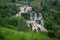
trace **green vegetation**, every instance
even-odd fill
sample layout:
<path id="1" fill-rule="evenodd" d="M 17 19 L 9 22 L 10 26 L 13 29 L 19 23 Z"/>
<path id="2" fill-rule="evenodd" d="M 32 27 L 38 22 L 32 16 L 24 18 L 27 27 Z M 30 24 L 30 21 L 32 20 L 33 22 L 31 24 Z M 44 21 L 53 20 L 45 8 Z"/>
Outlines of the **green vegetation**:
<path id="1" fill-rule="evenodd" d="M 1 21 L 1 26 L 6 27 L 12 29 L 14 29 L 20 31 L 28 31 L 29 29 L 29 27 L 28 27 L 26 22 L 24 18 L 23 17 L 19 17 L 18 15 L 18 17 L 14 16 L 8 18 L 4 18 L 6 19 Z"/>
<path id="2" fill-rule="evenodd" d="M 60 21 L 58 21 L 60 19 L 60 14 L 58 10 L 58 7 L 60 11 L 60 8 L 59 5 L 57 3 L 55 3 L 55 1 L 54 1 L 54 5 L 53 2 L 48 4 L 46 3 L 44 6 L 46 7 L 44 8 L 45 10 L 42 11 L 42 13 L 45 20 L 45 28 L 48 29 L 48 36 L 50 36 L 51 38 L 57 38 L 59 40 L 60 39 L 59 37 L 60 35 L 59 34 L 60 32 L 57 32 L 60 31 Z M 60 3 L 58 2 L 60 4 Z M 59 33 L 57 34 L 57 33 Z M 53 4 L 53 5 L 52 5 Z M 45 5 L 46 5 L 46 6 Z M 58 11 L 58 12 L 57 11 Z M 58 35 L 59 35 L 59 36 Z"/>
<path id="3" fill-rule="evenodd" d="M 60 40 L 60 1 L 58 0 L 53 0 L 55 1 L 49 0 L 51 1 L 45 0 L 31 0 L 27 1 L 29 0 L 0 0 L 0 40 Z M 29 16 L 27 13 L 28 16 L 25 16 L 25 14 L 21 15 L 25 17 L 24 18 L 19 16 L 17 17 L 15 16 L 18 11 L 18 7 L 22 5 L 27 3 L 27 2 L 28 1 L 28 5 L 29 4 L 30 4 L 29 7 L 30 5 L 33 9 L 33 11 L 35 11 L 37 13 L 42 13 L 44 20 L 44 22 L 45 26 L 44 24 L 45 28 L 49 31 L 47 33 L 43 32 L 38 32 L 38 33 L 30 31 L 30 30 L 25 20 L 25 19 L 29 19 Z"/>
<path id="4" fill-rule="evenodd" d="M 23 17 L 17 17 L 13 15 L 16 15 L 18 7 L 17 9 L 17 6 L 13 3 L 12 3 L 4 2 L 6 3 L 2 2 L 0 4 L 0 26 L 5 27 L 11 28 L 12 29 L 16 29 L 20 31 L 27 31 L 27 29 L 29 29 L 25 20 Z"/>
<path id="5" fill-rule="evenodd" d="M 17 8 L 15 4 L 11 4 L 6 2 L 7 3 L 1 2 L 0 3 L 0 17 L 4 18 L 9 17 L 13 15 L 16 15 L 17 11 Z"/>
<path id="6" fill-rule="evenodd" d="M 24 14 L 26 13 L 22 13 L 21 16 L 25 18 L 24 19 L 30 20 L 30 14 L 28 13 Z"/>
<path id="7" fill-rule="evenodd" d="M 42 32 L 38 33 L 34 32 L 19 32 L 15 30 L 11 30 L 7 28 L 0 27 L 0 36 L 1 34 L 0 38 L 2 38 L 0 40 L 49 40 L 51 38 L 47 38 L 49 37 L 45 34 L 47 33 Z M 4 31 L 3 32 L 3 30 L 4 30 Z"/>
<path id="8" fill-rule="evenodd" d="M 22 17 L 21 17 L 17 16 L 19 17 L 13 16 L 11 17 L 7 20 L 7 21 L 9 25 L 11 25 L 15 26 L 17 30 L 22 31 L 29 31 L 29 28 L 24 18 Z"/>

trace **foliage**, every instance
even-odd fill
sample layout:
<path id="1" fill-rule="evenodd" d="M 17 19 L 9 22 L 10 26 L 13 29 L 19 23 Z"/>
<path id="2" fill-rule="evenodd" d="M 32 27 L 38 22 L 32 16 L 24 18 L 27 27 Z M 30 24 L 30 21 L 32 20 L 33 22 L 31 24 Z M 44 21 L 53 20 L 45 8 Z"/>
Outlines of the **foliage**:
<path id="1" fill-rule="evenodd" d="M 16 14 L 17 12 L 17 8 L 15 4 L 6 3 L 5 1 L 5 3 L 1 2 L 0 3 L 0 17 L 4 18 L 9 17 Z"/>
<path id="2" fill-rule="evenodd" d="M 30 0 L 28 1 L 32 3 L 31 4 L 30 6 L 32 6 L 34 12 L 35 11 L 37 13 L 41 12 L 43 16 L 44 20 L 45 27 L 48 31 L 47 35 L 48 33 L 48 36 L 47 36 L 46 36 L 45 32 L 44 34 L 40 32 L 41 33 L 29 32 L 24 33 L 26 32 L 19 32 L 15 31 L 15 30 L 24 31 L 29 31 L 29 29 L 26 22 L 24 18 L 20 17 L 13 16 L 14 14 L 15 16 L 17 12 L 17 8 L 15 4 L 16 3 L 12 3 L 13 2 L 15 2 L 15 0 L 11 1 L 13 0 L 1 0 L 0 5 L 0 26 L 3 26 L 3 28 L 0 28 L 0 40 L 45 40 L 49 40 L 49 38 L 47 37 L 49 36 L 51 38 L 55 38 L 54 40 L 56 40 L 56 39 L 59 40 L 60 40 L 60 2 L 57 0 L 53 0 L 55 1 L 50 0 L 49 2 L 46 0 L 47 1 L 41 0 L 32 0 L 34 1 Z M 19 3 L 23 4 L 27 2 L 27 0 L 19 0 Z M 15 29 L 14 31 L 10 29 Z M 18 5 L 18 1 L 16 4 Z M 26 16 L 26 18 L 30 18 L 28 17 Z M 7 2 L 12 2 L 10 3 Z M 52 40 L 54 39 L 50 39 L 51 40 Z M 3 2 L 2 3 L 2 1 L 3 1 Z M 21 3 L 21 1 L 22 1 L 22 2 Z M 20 7 L 20 4 L 19 5 Z M 52 10 L 51 11 L 51 9 L 52 9 Z M 24 38 L 25 39 L 23 39 L 23 38 Z M 48 38 L 48 39 L 47 39 L 47 38 Z"/>
<path id="3" fill-rule="evenodd" d="M 60 25 L 56 25 L 52 26 L 52 29 L 48 32 L 48 36 L 52 38 L 54 37 L 55 38 L 59 40 L 60 38 L 60 33 L 59 35 L 60 31 Z"/>
<path id="4" fill-rule="evenodd" d="M 19 16 L 18 17 L 14 16 L 10 17 L 7 21 L 9 26 L 10 25 L 15 26 L 17 30 L 22 31 L 29 31 L 28 25 L 27 24 L 24 18 Z"/>
<path id="5" fill-rule="evenodd" d="M 52 4 L 55 6 L 58 5 L 58 0 L 54 0 L 53 2 L 52 0 Z"/>
<path id="6" fill-rule="evenodd" d="M 42 32 L 38 33 L 32 32 L 19 32 L 15 30 L 11 30 L 7 28 L 0 27 L 0 34 L 3 36 L 0 36 L 1 37 L 5 38 L 1 40 L 50 40 L 50 38 L 45 34 L 47 33 Z"/>
<path id="7" fill-rule="evenodd" d="M 12 2 L 12 0 L 0 0 L 0 2 Z"/>
<path id="8" fill-rule="evenodd" d="M 21 16 L 25 18 L 24 19 L 30 20 L 30 13 L 22 13 Z"/>
<path id="9" fill-rule="evenodd" d="M 54 33 L 56 38 L 60 39 L 60 33 L 59 35 L 60 31 L 60 25 L 54 25 L 52 28 L 52 30 L 56 33 Z"/>
<path id="10" fill-rule="evenodd" d="M 16 1 L 17 0 L 13 0 L 11 1 L 15 3 Z"/>
<path id="11" fill-rule="evenodd" d="M 60 8 L 59 5 L 55 5 L 55 3 L 53 6 L 51 2 L 49 3 L 47 3 L 43 4 L 47 7 L 43 9 L 46 9 L 44 10 L 42 10 L 42 14 L 44 18 L 44 20 L 45 28 L 48 29 L 48 36 L 52 38 L 57 38 L 54 40 L 58 39 L 56 40 L 59 40 L 60 34 L 59 36 L 60 31 L 59 33 L 60 29 L 60 22 L 59 18 L 60 20 L 60 15 L 58 9 L 59 8 Z M 50 9 L 54 9 L 52 10 L 50 12 Z M 57 1 L 52 1 L 52 2 L 56 2 Z M 49 10 L 46 11 L 47 8 Z M 59 4 L 60 4 L 60 3 L 59 2 Z M 59 9 L 59 10 L 60 10 L 60 9 Z"/>
<path id="12" fill-rule="evenodd" d="M 53 31 L 48 31 L 48 36 L 52 38 L 55 37 L 55 32 Z"/>

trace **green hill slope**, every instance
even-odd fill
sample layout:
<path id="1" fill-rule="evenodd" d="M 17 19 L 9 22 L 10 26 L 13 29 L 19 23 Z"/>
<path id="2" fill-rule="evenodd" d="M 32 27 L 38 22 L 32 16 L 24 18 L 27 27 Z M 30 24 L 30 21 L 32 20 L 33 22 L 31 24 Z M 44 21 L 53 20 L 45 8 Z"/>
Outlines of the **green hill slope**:
<path id="1" fill-rule="evenodd" d="M 29 29 L 27 28 L 27 24 L 24 18 L 22 19 L 17 18 L 19 17 L 15 17 L 14 14 L 15 16 L 18 10 L 18 7 L 27 2 L 27 0 L 26 1 L 24 0 L 22 2 L 22 0 L 15 2 L 15 0 L 11 1 L 13 0 L 0 0 L 0 40 L 54 40 L 52 39 L 56 40 L 60 40 L 60 1 L 54 0 L 55 1 L 50 0 L 52 1 L 42 0 L 32 0 L 34 1 L 31 0 L 29 1 L 30 5 L 36 13 L 40 13 L 38 12 L 42 13 L 44 20 L 45 26 L 44 24 L 45 28 L 49 31 L 48 32 L 47 34 L 43 32 L 39 31 L 41 32 L 35 33 L 37 32 L 32 32 L 26 29 Z M 25 31 L 26 30 L 30 32 L 22 32 Z M 17 29 L 18 29 L 18 31 L 14 30 Z M 12 17 L 13 15 L 14 17 Z M 23 26 L 23 24 L 24 24 L 24 25 Z M 2 27 L 1 28 L 1 26 L 2 26 Z M 21 30 L 21 31 L 20 32 L 20 30 Z M 22 30 L 23 30 L 24 31 L 22 31 Z M 47 35 L 48 35 L 48 36 L 47 37 Z"/>
<path id="2" fill-rule="evenodd" d="M 0 40 L 50 40 L 50 38 L 45 34 L 47 33 L 42 32 L 38 33 L 34 32 L 19 32 L 15 30 L 11 30 L 7 28 L 0 27 Z"/>

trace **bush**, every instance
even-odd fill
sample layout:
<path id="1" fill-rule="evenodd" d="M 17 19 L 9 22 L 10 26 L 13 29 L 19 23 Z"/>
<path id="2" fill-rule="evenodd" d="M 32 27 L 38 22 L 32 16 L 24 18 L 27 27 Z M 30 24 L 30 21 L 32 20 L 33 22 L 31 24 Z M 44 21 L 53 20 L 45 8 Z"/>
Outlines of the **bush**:
<path id="1" fill-rule="evenodd" d="M 57 39 L 60 39 L 60 30 L 58 30 L 55 34 L 55 35 Z"/>
<path id="2" fill-rule="evenodd" d="M 0 33 L 0 40 L 4 40 L 5 38 L 1 32 Z"/>
<path id="3" fill-rule="evenodd" d="M 58 0 L 54 0 L 53 2 L 52 0 L 52 4 L 55 6 L 58 5 Z"/>
<path id="4" fill-rule="evenodd" d="M 60 31 L 60 25 L 55 25 L 51 27 L 53 28 L 49 31 L 48 32 L 48 36 L 52 37 L 50 38 L 55 37 L 56 39 L 60 39 L 60 33 L 59 35 Z"/>
<path id="5" fill-rule="evenodd" d="M 44 5 L 42 11 L 48 11 L 48 9 L 46 5 Z"/>
<path id="6" fill-rule="evenodd" d="M 22 13 L 21 16 L 25 18 L 24 19 L 30 20 L 30 13 Z"/>
<path id="7" fill-rule="evenodd" d="M 7 28 L 0 27 L 0 34 L 4 35 L 2 36 L 0 36 L 1 37 L 4 39 L 2 40 L 50 40 L 50 39 L 46 34 L 42 32 L 38 33 L 32 32 L 19 32 L 15 30 L 14 31 Z"/>
<path id="8" fill-rule="evenodd" d="M 56 38 L 60 39 L 60 33 L 59 35 L 60 31 L 60 25 L 54 25 L 52 29 L 55 33 Z"/>
<path id="9" fill-rule="evenodd" d="M 14 4 L 6 2 L 0 2 L 0 17 L 4 18 L 9 17 L 16 14 L 17 12 L 17 6 Z"/>
<path id="10" fill-rule="evenodd" d="M 24 18 L 22 17 L 11 16 L 11 17 L 6 18 L 2 18 L 2 22 L 1 20 L 0 25 L 1 26 L 11 29 L 14 29 L 20 31 L 29 31 L 29 28 Z"/>
<path id="11" fill-rule="evenodd" d="M 8 25 L 10 25 L 15 26 L 17 30 L 22 31 L 29 31 L 29 28 L 24 18 L 22 17 L 21 17 L 17 16 L 19 17 L 13 16 L 11 17 L 8 19 L 7 18 Z"/>
<path id="12" fill-rule="evenodd" d="M 59 33 L 60 29 L 60 24 L 59 20 L 60 22 L 59 18 L 60 20 L 59 16 L 60 17 L 58 13 L 56 13 L 56 14 L 49 11 L 47 13 L 46 11 L 42 13 L 44 18 L 44 20 L 45 28 L 48 29 L 48 36 L 52 38 L 55 38 L 59 40 L 60 36 L 59 34 L 60 32 Z"/>
<path id="13" fill-rule="evenodd" d="M 48 31 L 48 36 L 52 38 L 56 37 L 55 36 L 55 32 L 53 31 Z"/>

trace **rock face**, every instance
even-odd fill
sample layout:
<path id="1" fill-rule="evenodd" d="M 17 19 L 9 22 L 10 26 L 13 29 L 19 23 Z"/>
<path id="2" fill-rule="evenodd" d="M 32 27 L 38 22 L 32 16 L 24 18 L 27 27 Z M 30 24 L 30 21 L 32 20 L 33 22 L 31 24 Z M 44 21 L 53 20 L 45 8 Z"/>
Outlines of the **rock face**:
<path id="1" fill-rule="evenodd" d="M 16 15 L 16 16 L 21 16 L 22 13 L 28 13 L 29 12 L 30 15 L 30 20 L 26 20 L 27 23 L 27 22 L 29 27 L 31 27 L 31 28 L 33 31 L 36 30 L 38 32 L 40 29 L 41 31 L 49 32 L 44 28 L 44 20 L 41 13 L 38 13 L 38 15 L 37 14 L 35 11 L 32 11 L 32 7 L 29 7 L 29 6 L 23 6 L 18 8 L 20 8 L 20 11 L 19 14 Z M 35 22 L 38 21 L 39 23 Z M 40 15 L 38 16 L 38 15 Z M 30 25 L 32 25 L 30 26 Z M 30 25 L 29 25 L 30 24 Z M 32 27 L 31 27 L 32 26 Z"/>
<path id="2" fill-rule="evenodd" d="M 38 15 L 35 14 L 34 17 L 34 19 L 29 19 L 31 20 L 26 22 L 29 24 L 31 24 L 33 32 L 35 29 L 38 33 L 39 30 L 46 32 L 48 32 L 44 27 L 44 20 L 40 12 L 39 15 L 39 17 L 37 17 Z M 41 23 L 39 23 L 35 22 L 37 21 Z"/>

